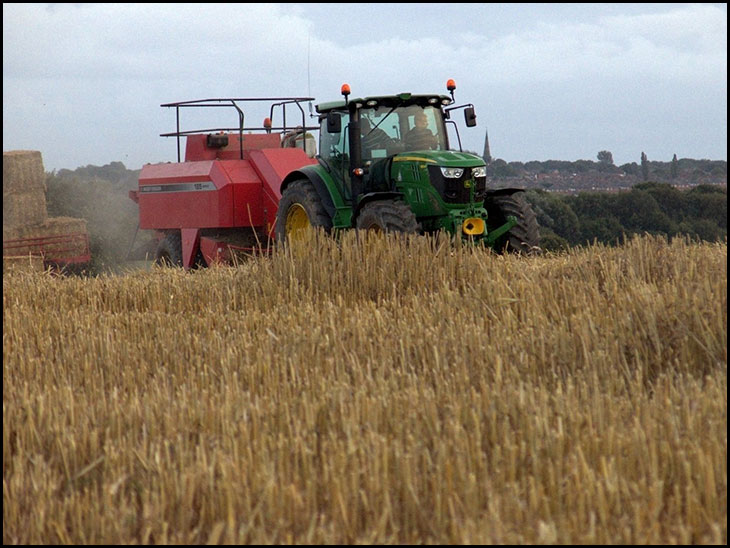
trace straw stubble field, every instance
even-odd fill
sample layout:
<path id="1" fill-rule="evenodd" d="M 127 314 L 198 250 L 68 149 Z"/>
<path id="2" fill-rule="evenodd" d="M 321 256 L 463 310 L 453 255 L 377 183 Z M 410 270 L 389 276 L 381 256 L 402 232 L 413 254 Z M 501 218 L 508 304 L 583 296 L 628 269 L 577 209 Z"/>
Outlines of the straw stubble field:
<path id="1" fill-rule="evenodd" d="M 86 279 L 20 272 L 4 274 L 3 391 L 3 543 L 651 543 L 727 543 L 727 244 L 698 244 L 646 236 L 616 248 L 596 247 L 533 258 L 502 256 L 424 239 L 368 242 L 317 240 L 312 253 L 282 252 L 237 266 L 186 273 L 173 268 Z"/>

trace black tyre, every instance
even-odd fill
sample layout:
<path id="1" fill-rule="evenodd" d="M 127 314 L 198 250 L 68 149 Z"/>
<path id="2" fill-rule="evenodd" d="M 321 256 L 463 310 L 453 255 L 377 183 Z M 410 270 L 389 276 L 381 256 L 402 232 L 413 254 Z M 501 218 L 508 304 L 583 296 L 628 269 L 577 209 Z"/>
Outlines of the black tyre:
<path id="1" fill-rule="evenodd" d="M 163 266 L 182 266 L 182 244 L 180 232 L 170 232 L 159 242 L 156 253 L 156 264 Z"/>
<path id="2" fill-rule="evenodd" d="M 362 208 L 357 218 L 356 225 L 357 229 L 381 232 L 416 233 L 420 231 L 420 226 L 413 212 L 407 204 L 400 200 L 379 200 L 365 204 Z"/>
<path id="3" fill-rule="evenodd" d="M 291 183 L 284 191 L 280 200 L 275 223 L 275 233 L 277 241 L 284 242 L 297 239 L 297 234 L 302 235 L 307 229 L 320 227 L 329 232 L 332 227 L 332 221 L 312 183 L 306 180 L 298 180 Z"/>
<path id="4" fill-rule="evenodd" d="M 504 224 L 509 216 L 514 216 L 518 223 L 505 234 L 498 239 L 495 245 L 495 250 L 500 253 L 536 254 L 540 252 L 539 243 L 539 230 L 535 214 L 525 197 L 523 191 L 517 191 L 507 194 L 495 194 L 486 198 L 485 205 L 488 215 L 488 229 L 493 230 Z"/>
<path id="5" fill-rule="evenodd" d="M 160 266 L 173 267 L 180 267 L 183 265 L 182 254 L 182 241 L 180 233 L 171 232 L 167 234 L 165 238 L 160 241 L 157 248 L 155 263 Z M 192 268 L 196 269 L 206 267 L 207 265 L 200 249 L 199 249 L 196 255 Z"/>

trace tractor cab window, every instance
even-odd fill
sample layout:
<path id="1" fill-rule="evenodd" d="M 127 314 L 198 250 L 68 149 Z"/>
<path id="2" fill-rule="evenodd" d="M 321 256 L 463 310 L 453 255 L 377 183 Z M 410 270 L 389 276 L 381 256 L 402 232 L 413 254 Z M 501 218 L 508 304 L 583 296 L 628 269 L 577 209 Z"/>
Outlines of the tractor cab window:
<path id="1" fill-rule="evenodd" d="M 447 150 L 446 138 L 441 111 L 431 106 L 423 107 L 414 105 L 399 110 L 400 125 L 403 131 L 402 141 L 406 151 L 425 150 Z"/>
<path id="2" fill-rule="evenodd" d="M 364 109 L 360 113 L 360 119 L 362 155 L 364 161 L 387 157 L 400 151 L 400 134 L 397 116 L 393 115 L 390 108 L 381 107 Z"/>
<path id="3" fill-rule="evenodd" d="M 330 172 L 334 174 L 343 195 L 349 196 L 349 184 L 350 180 L 349 173 L 349 144 L 348 131 L 349 115 L 346 113 L 334 113 L 341 117 L 340 131 L 335 133 L 329 132 L 326 116 L 322 117 L 320 123 L 320 149 L 319 158 L 326 163 Z"/>
<path id="4" fill-rule="evenodd" d="M 349 164 L 349 157 L 347 133 L 347 128 L 349 117 L 346 113 L 335 113 L 341 116 L 341 132 L 333 133 L 328 132 L 326 117 L 323 117 L 320 123 L 320 157 L 328 163 L 332 167 L 334 172 L 347 171 Z"/>

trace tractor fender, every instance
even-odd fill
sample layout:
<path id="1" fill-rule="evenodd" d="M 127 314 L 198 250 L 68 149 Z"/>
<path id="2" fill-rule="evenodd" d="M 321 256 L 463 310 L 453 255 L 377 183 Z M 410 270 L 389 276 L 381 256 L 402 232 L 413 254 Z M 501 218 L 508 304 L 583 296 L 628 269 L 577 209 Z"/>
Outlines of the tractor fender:
<path id="1" fill-rule="evenodd" d="M 491 197 L 496 196 L 509 195 L 513 194 L 517 192 L 525 192 L 526 188 L 509 187 L 504 188 L 494 189 L 487 189 L 486 193 L 485 200 Z"/>
<path id="2" fill-rule="evenodd" d="M 390 200 L 404 197 L 403 192 L 387 191 L 381 192 L 373 192 L 365 194 L 362 196 L 354 210 L 352 216 L 352 222 L 354 227 L 359 213 L 363 206 L 370 202 L 382 200 Z"/>
<path id="3" fill-rule="evenodd" d="M 305 179 L 309 181 L 313 186 L 316 192 L 320 198 L 323 206 L 332 219 L 336 213 L 336 209 L 329 190 L 325 182 L 322 178 L 315 170 L 309 169 L 302 169 L 291 172 L 287 175 L 282 182 L 280 189 L 282 195 L 288 185 L 295 181 Z"/>

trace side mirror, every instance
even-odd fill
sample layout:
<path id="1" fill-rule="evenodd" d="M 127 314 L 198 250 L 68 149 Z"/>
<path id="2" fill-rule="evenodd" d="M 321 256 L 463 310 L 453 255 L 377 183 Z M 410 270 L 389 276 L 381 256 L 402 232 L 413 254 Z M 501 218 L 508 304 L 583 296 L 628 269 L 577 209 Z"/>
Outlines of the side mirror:
<path id="1" fill-rule="evenodd" d="M 476 126 L 476 116 L 474 107 L 467 107 L 464 112 L 466 127 L 472 127 Z"/>
<path id="2" fill-rule="evenodd" d="M 339 133 L 342 131 L 341 116 L 334 112 L 329 112 L 326 117 L 327 121 L 327 133 Z"/>

